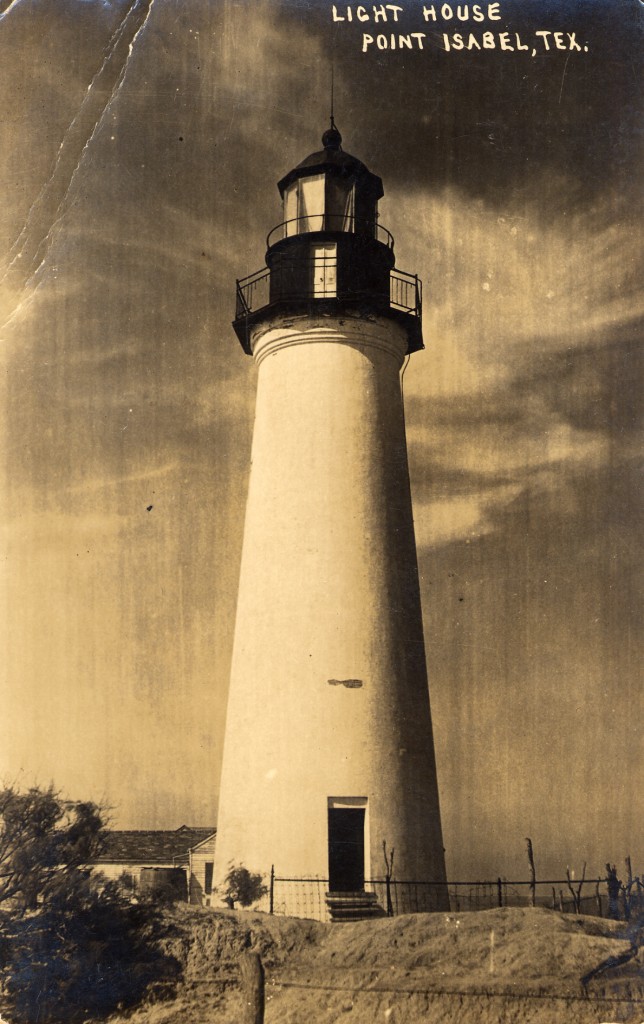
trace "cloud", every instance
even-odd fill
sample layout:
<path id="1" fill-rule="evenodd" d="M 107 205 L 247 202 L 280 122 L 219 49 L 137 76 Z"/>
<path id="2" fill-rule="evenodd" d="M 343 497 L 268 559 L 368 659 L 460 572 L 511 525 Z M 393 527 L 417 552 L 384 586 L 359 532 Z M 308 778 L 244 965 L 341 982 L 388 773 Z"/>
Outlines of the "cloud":
<path id="1" fill-rule="evenodd" d="M 610 453 L 609 443 L 603 435 L 576 431 L 567 424 L 553 420 L 540 437 L 525 429 L 503 436 L 494 427 L 476 432 L 451 428 L 424 432 L 421 451 L 412 448 L 412 457 L 416 470 L 414 501 L 417 541 L 421 547 L 433 547 L 460 539 L 468 540 L 508 528 L 505 515 L 521 496 L 529 496 L 531 501 L 538 501 L 544 514 L 576 516 L 580 510 L 581 496 L 576 482 L 583 477 L 595 478 L 607 465 Z M 416 439 L 421 432 L 413 431 L 412 442 Z"/>
<path id="2" fill-rule="evenodd" d="M 469 541 L 474 538 L 479 538 L 498 528 L 498 511 L 505 509 L 522 491 L 521 484 L 481 488 L 471 495 L 460 495 L 414 502 L 416 542 L 419 548 L 428 549 L 461 540 Z"/>
<path id="3" fill-rule="evenodd" d="M 426 190 L 398 192 L 389 188 L 382 218 L 400 240 L 401 264 L 424 277 L 424 331 L 427 351 L 414 357 L 404 380 L 407 395 L 484 393 L 532 368 L 544 355 L 611 341 L 617 328 L 632 324 L 644 315 L 644 300 L 638 285 L 642 275 L 640 246 L 627 202 L 612 194 L 587 209 L 568 211 L 568 203 L 577 187 L 573 179 L 543 179 L 534 182 L 530 196 L 508 196 L 505 204 L 494 207 L 452 188 L 433 194 Z M 547 197 L 553 196 L 553 206 L 548 208 Z"/>
<path id="4" fill-rule="evenodd" d="M 21 550 L 21 554 L 29 549 L 47 557 L 54 557 L 54 553 L 77 551 L 76 547 L 90 540 L 100 544 L 107 542 L 111 544 L 127 524 L 128 518 L 111 513 L 95 512 L 81 515 L 48 513 L 42 514 L 33 513 L 23 514 L 5 522 L 0 531 L 5 549 L 9 549 L 16 544 Z"/>
<path id="5" fill-rule="evenodd" d="M 627 203 L 611 193 L 584 209 L 567 202 L 578 187 L 572 177 L 535 181 L 531 194 L 491 205 L 451 188 L 432 194 L 427 190 L 388 191 L 386 222 L 401 240 L 401 265 L 424 276 L 424 331 L 427 350 L 413 356 L 404 376 L 407 429 L 420 545 L 435 546 L 508 528 L 508 515 L 521 496 L 532 496 L 552 511 L 573 517 L 580 512 L 580 474 L 598 480 L 608 465 L 630 457 L 630 441 L 639 401 L 632 382 L 637 379 L 636 334 L 644 309 L 639 287 L 641 258 Z"/>
<path id="6" fill-rule="evenodd" d="M 79 492 L 87 493 L 102 490 L 109 487 L 121 487 L 126 484 L 137 483 L 151 481 L 180 469 L 178 462 L 174 462 L 162 466 L 146 469 L 115 479 L 107 479 L 97 478 L 83 481 L 83 483 L 66 488 L 68 493 Z"/>

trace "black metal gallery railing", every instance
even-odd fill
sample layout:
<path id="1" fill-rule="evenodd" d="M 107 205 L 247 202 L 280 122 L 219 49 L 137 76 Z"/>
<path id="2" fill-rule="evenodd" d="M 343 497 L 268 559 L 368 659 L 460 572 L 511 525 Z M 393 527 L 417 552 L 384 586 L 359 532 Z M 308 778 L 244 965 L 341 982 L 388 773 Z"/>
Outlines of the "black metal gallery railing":
<path id="1" fill-rule="evenodd" d="M 269 304 L 270 298 L 270 271 L 267 267 L 260 270 L 243 279 L 237 281 L 236 319 L 248 315 Z"/>
<path id="2" fill-rule="evenodd" d="M 388 230 L 378 223 L 365 221 L 351 215 L 322 213 L 302 216 L 286 220 L 274 227 L 267 236 L 267 248 L 271 248 L 275 244 L 285 238 L 303 234 L 322 232 L 341 232 L 361 234 L 375 239 L 393 251 L 394 245 L 394 238 Z"/>
<path id="3" fill-rule="evenodd" d="M 394 268 L 390 273 L 390 305 L 394 308 L 413 315 L 420 318 L 422 314 L 422 283 L 418 276 Z"/>
<path id="4" fill-rule="evenodd" d="M 323 257 L 301 261 L 290 265 L 288 261 L 284 261 L 272 270 L 265 268 L 237 281 L 236 319 L 251 315 L 274 301 L 285 300 L 309 300 L 334 298 L 345 299 L 367 299 L 375 297 L 368 291 L 364 293 L 343 293 L 337 289 L 337 259 Z M 420 318 L 422 314 L 422 284 L 418 276 L 396 269 L 390 270 L 388 303 L 392 309 Z M 307 285 L 303 287 L 301 279 L 291 280 L 292 267 L 301 268 L 303 263 L 308 264 Z"/>

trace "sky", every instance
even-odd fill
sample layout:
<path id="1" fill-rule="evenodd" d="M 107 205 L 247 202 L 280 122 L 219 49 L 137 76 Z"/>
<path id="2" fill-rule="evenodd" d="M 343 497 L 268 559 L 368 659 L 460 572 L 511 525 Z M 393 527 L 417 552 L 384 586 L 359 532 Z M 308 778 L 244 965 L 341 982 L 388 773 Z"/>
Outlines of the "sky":
<path id="1" fill-rule="evenodd" d="M 357 20 L 357 5 L 335 5 L 322 0 L 0 0 L 0 148 L 1 572 L 0 779 L 21 786 L 54 782 L 68 797 L 103 801 L 116 828 L 215 824 L 257 372 L 232 333 L 236 280 L 262 267 L 266 232 L 282 219 L 276 182 L 319 144 L 329 116 L 331 63 L 334 67 L 335 116 L 347 149 L 384 179 L 381 221 L 396 237 L 397 265 L 423 277 L 425 350 L 413 355 L 404 376 L 406 419 L 448 877 L 526 877 L 525 836 L 532 837 L 538 871 L 561 878 L 567 865 L 598 874 L 608 859 L 642 870 L 641 486 L 639 482 L 642 294 L 637 32 L 640 0 L 501 0 L 477 23 L 472 5 L 447 6 L 400 0 L 384 24 Z M 400 49 L 398 34 L 422 32 L 422 49 Z"/>

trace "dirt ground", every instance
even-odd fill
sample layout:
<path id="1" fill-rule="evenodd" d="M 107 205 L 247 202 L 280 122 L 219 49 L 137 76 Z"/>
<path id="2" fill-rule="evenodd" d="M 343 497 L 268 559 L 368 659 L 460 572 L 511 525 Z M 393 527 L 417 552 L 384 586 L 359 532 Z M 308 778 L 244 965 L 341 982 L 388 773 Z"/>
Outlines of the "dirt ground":
<path id="1" fill-rule="evenodd" d="M 183 979 L 173 999 L 149 1004 L 127 1015 L 112 1018 L 111 1024 L 237 1024 L 243 1020 L 238 959 L 247 950 L 260 953 L 266 972 L 266 1024 L 476 1024 L 644 1024 L 644 950 L 626 963 L 606 968 L 583 985 L 581 979 L 610 959 L 629 952 L 634 937 L 624 924 L 597 918 L 573 916 L 538 908 L 508 908 L 459 914 L 421 914 L 333 925 L 254 913 L 183 908 L 173 912 L 168 947 L 183 965 Z"/>

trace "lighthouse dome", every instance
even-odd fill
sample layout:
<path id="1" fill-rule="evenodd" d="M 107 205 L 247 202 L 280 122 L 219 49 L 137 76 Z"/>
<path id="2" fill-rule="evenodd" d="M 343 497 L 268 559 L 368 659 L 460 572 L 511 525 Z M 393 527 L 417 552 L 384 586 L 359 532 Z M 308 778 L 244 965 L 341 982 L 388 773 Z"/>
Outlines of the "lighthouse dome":
<path id="1" fill-rule="evenodd" d="M 370 172 L 363 162 L 342 149 L 342 136 L 334 124 L 324 132 L 322 138 L 323 149 L 310 154 L 277 183 L 283 198 L 286 190 L 296 180 L 314 175 L 328 174 L 334 177 L 350 178 L 356 182 L 361 192 L 369 197 L 370 201 L 375 202 L 383 196 L 384 192 L 381 179 Z"/>

